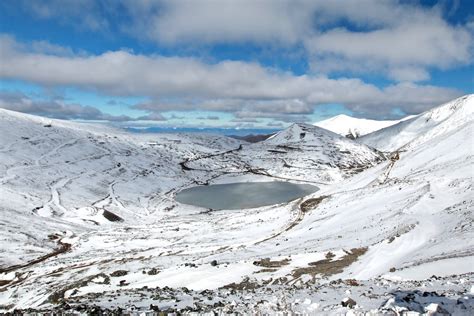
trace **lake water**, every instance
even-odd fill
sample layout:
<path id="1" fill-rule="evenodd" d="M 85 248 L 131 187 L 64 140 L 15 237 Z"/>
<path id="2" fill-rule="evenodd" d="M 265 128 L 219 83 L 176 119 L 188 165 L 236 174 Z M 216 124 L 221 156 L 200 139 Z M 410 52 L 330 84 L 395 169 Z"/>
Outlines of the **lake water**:
<path id="1" fill-rule="evenodd" d="M 186 189 L 177 194 L 176 200 L 181 203 L 198 206 L 215 210 L 232 209 L 240 209 L 251 208 L 288 202 L 310 194 L 319 190 L 316 186 L 305 184 L 298 184 L 286 182 L 246 182 L 244 183 L 238 183 L 222 184 L 203 186 L 198 186 Z"/>

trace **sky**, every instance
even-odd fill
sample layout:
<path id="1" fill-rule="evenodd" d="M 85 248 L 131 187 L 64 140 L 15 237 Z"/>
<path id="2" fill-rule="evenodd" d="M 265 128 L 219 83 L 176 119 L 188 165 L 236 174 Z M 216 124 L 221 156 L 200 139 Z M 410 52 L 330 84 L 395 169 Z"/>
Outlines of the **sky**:
<path id="1" fill-rule="evenodd" d="M 474 1 L 466 0 L 427 1 L 375 0 L 155 0 L 5 0 L 0 2 L 0 107 L 21 112 L 61 119 L 103 121 L 125 126 L 235 127 L 242 128 L 281 128 L 293 122 L 314 122 L 339 114 L 376 119 L 394 119 L 421 112 L 460 96 L 474 92 Z"/>

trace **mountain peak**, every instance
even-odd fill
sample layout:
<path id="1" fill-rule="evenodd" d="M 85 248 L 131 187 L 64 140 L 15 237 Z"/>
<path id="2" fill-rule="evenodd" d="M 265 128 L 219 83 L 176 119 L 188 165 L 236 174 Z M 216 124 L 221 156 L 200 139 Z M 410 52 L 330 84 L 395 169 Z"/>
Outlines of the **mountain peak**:
<path id="1" fill-rule="evenodd" d="M 265 142 L 271 144 L 295 143 L 304 142 L 311 142 L 316 140 L 316 139 L 320 140 L 324 137 L 329 138 L 340 138 L 340 136 L 332 132 L 316 126 L 310 124 L 304 123 L 293 123 L 293 124 L 269 138 Z"/>
<path id="2" fill-rule="evenodd" d="M 340 135 L 345 136 L 350 134 L 357 137 L 368 134 L 386 127 L 396 124 L 401 121 L 405 119 L 397 120 L 377 120 L 358 118 L 352 117 L 348 115 L 344 114 L 340 114 L 325 120 L 314 123 L 314 125 L 331 131 Z"/>

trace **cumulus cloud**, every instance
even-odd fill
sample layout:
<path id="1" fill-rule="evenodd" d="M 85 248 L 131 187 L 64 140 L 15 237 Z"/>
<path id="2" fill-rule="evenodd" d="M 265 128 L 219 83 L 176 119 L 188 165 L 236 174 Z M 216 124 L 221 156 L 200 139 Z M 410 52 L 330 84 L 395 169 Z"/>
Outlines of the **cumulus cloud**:
<path id="1" fill-rule="evenodd" d="M 305 9 L 311 4 L 307 1 L 298 1 L 294 2 L 265 0 L 259 1 L 248 0 L 236 1 L 225 0 L 221 1 L 176 1 L 166 0 L 160 2 L 162 8 L 154 15 L 148 16 L 148 22 L 144 25 L 136 24 L 137 30 L 142 32 L 145 25 L 152 25 L 151 31 L 140 34 L 145 34 L 151 39 L 161 42 L 174 43 L 186 41 L 211 43 L 216 42 L 274 41 L 282 43 L 296 43 L 302 35 L 308 32 L 311 19 L 311 12 Z"/>
<path id="2" fill-rule="evenodd" d="M 93 31 L 116 31 L 161 45 L 177 46 L 181 45 L 201 47 L 218 43 L 251 43 L 262 46 L 271 44 L 286 48 L 303 46 L 308 55 L 312 70 L 316 73 L 352 72 L 357 74 L 375 72 L 396 81 L 420 81 L 430 79 L 429 70 L 433 68 L 443 69 L 472 63 L 474 39 L 472 21 L 451 25 L 443 18 L 443 12 L 450 14 L 457 9 L 456 2 L 449 8 L 438 5 L 431 7 L 412 2 L 369 0 L 240 0 L 204 0 L 200 1 L 184 0 L 123 0 L 100 2 L 89 0 L 61 0 L 29 1 L 23 0 L 17 5 L 38 19 L 53 19 Z M 121 59 L 120 54 L 107 57 Z"/>
<path id="3" fill-rule="evenodd" d="M 473 54 L 473 34 L 466 28 L 450 26 L 438 16 L 434 15 L 429 20 L 425 19 L 418 21 L 410 21 L 388 28 L 365 32 L 352 32 L 345 29 L 335 29 L 311 37 L 306 40 L 306 46 L 313 55 L 312 66 L 315 71 L 325 72 L 351 70 L 357 72 L 375 71 L 386 74 L 391 78 L 398 81 L 415 81 L 428 79 L 429 75 L 427 71 L 428 67 L 435 67 L 443 69 L 458 65 L 468 64 L 472 62 Z"/>
<path id="4" fill-rule="evenodd" d="M 380 115 L 390 113 L 395 108 L 400 108 L 409 113 L 422 110 L 459 96 L 461 92 L 451 89 L 422 85 L 401 83 L 390 85 L 382 89 L 358 79 L 343 78 L 333 79 L 319 75 L 298 75 L 263 67 L 256 63 L 236 61 L 224 61 L 212 64 L 208 64 L 194 58 L 151 56 L 138 55 L 128 51 L 112 51 L 97 55 L 72 55 L 60 56 L 49 53 L 30 51 L 10 37 L 0 36 L 0 56 L 2 63 L 0 74 L 2 78 L 25 80 L 45 86 L 73 86 L 94 91 L 113 96 L 147 96 L 151 101 L 135 105 L 137 109 L 154 112 L 196 110 L 222 111 L 235 113 L 241 118 L 244 112 L 261 117 L 273 117 L 277 115 L 310 115 L 316 105 L 331 103 L 343 104 L 350 109 L 357 112 L 374 112 Z"/>
<path id="5" fill-rule="evenodd" d="M 267 1 L 245 1 L 161 1 L 161 10 L 150 16 L 147 26 L 152 25 L 150 31 L 138 26 L 138 34 L 144 34 L 154 41 L 168 43 L 190 43 L 242 42 L 251 41 L 259 44 L 273 42 L 282 45 L 297 45 L 302 42 L 307 51 L 312 69 L 315 73 L 353 72 L 357 74 L 375 72 L 396 81 L 420 81 L 429 79 L 429 68 L 443 69 L 472 63 L 473 58 L 474 36 L 469 24 L 450 25 L 444 20 L 439 7 L 429 8 L 413 4 L 402 4 L 398 1 L 357 0 Z M 339 21 L 345 21 L 351 28 L 341 28 Z"/>

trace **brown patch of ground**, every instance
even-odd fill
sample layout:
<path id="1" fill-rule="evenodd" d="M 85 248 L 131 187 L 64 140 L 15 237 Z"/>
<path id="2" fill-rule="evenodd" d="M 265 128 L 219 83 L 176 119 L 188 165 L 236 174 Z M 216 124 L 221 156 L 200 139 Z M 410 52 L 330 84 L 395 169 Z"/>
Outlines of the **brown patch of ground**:
<path id="1" fill-rule="evenodd" d="M 349 280 L 345 280 L 344 283 L 350 286 L 360 286 L 359 282 L 357 280 L 353 279 L 347 279 Z"/>
<path id="2" fill-rule="evenodd" d="M 330 196 L 319 196 L 321 197 L 313 198 L 309 199 L 300 204 L 300 208 L 303 213 L 307 212 L 315 208 L 325 199 L 329 197 Z"/>
<path id="3" fill-rule="evenodd" d="M 275 272 L 279 269 L 273 268 L 265 268 L 263 269 L 262 269 L 258 271 L 254 272 L 255 273 L 268 273 Z"/>
<path id="4" fill-rule="evenodd" d="M 331 259 L 335 257 L 335 254 L 329 251 L 330 252 L 326 253 L 325 257 L 328 259 Z"/>
<path id="5" fill-rule="evenodd" d="M 97 282 L 95 283 L 102 284 L 110 284 L 110 277 L 104 273 L 100 273 L 95 275 L 89 276 L 71 284 L 59 290 L 54 292 L 48 297 L 48 301 L 53 304 L 57 304 L 64 300 L 64 295 L 66 291 L 83 287 L 87 286 L 92 280 L 96 278 L 101 277 L 104 279 L 101 283 Z"/>
<path id="6" fill-rule="evenodd" d="M 291 150 L 297 151 L 301 151 L 301 148 L 289 146 L 287 145 L 278 145 L 275 147 L 283 149 L 287 151 L 293 151 Z"/>
<path id="7" fill-rule="evenodd" d="M 300 223 L 303 219 L 306 212 L 315 208 L 321 203 L 321 201 L 329 197 L 330 196 L 320 196 L 320 197 L 309 199 L 299 204 L 303 197 L 298 200 L 293 208 L 294 211 L 299 207 L 297 217 L 283 230 L 269 237 L 255 243 L 255 245 L 262 243 L 275 238 L 284 233 L 290 230 Z"/>
<path id="8" fill-rule="evenodd" d="M 222 287 L 222 289 L 226 289 L 239 290 L 239 291 L 244 290 L 255 289 L 261 286 L 256 282 L 252 282 L 248 277 L 246 277 L 239 283 L 231 283 Z"/>
<path id="9" fill-rule="evenodd" d="M 12 282 L 12 280 L 0 280 L 0 287 L 8 284 Z"/>
<path id="10" fill-rule="evenodd" d="M 27 278 L 30 273 L 20 273 L 16 272 L 15 274 L 15 278 L 12 280 L 4 280 L 0 281 L 0 287 L 3 287 L 0 289 L 0 293 L 5 291 L 10 287 L 14 286 L 21 283 L 22 282 L 27 279 Z"/>
<path id="11" fill-rule="evenodd" d="M 367 246 L 362 248 L 354 248 L 349 252 L 346 251 L 346 255 L 341 258 L 342 259 L 332 261 L 332 258 L 328 258 L 318 261 L 309 263 L 309 267 L 300 268 L 293 270 L 292 275 L 295 279 L 300 277 L 305 274 L 310 275 L 314 277 L 317 275 L 328 276 L 340 273 L 347 267 L 357 260 L 359 256 L 363 255 L 368 250 Z"/>
<path id="12" fill-rule="evenodd" d="M 271 261 L 270 258 L 267 258 L 259 260 L 253 262 L 253 265 L 260 266 L 266 268 L 278 268 L 283 266 L 288 265 L 291 260 L 291 259 L 286 258 L 282 260 L 277 260 Z"/>

